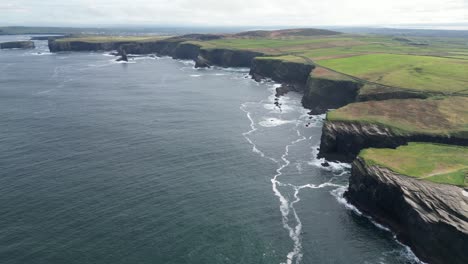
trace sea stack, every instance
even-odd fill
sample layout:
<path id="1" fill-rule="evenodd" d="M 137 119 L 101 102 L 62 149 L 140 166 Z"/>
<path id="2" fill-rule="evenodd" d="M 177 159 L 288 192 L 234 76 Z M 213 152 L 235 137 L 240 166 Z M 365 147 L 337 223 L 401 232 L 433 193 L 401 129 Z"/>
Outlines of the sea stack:
<path id="1" fill-rule="evenodd" d="M 122 56 L 115 61 L 119 61 L 117 62 L 122 61 L 128 62 L 128 59 L 126 51 L 124 49 L 120 49 L 119 51 L 119 55 Z"/>

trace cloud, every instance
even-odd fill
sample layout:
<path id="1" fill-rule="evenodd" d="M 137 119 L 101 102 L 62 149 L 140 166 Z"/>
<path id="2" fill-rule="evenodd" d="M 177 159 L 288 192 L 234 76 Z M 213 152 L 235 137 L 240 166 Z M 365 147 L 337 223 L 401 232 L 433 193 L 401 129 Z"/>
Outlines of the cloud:
<path id="1" fill-rule="evenodd" d="M 1 0 L 7 2 L 0 4 L 0 17 L 12 24 L 49 24 L 58 26 L 75 24 L 80 25 L 108 24 L 189 25 L 200 25 L 223 26 L 241 25 L 272 26 L 278 25 L 305 26 L 330 25 L 378 25 L 401 24 L 434 23 L 468 23 L 468 0 L 356 0 L 352 1 L 346 0 L 241 0 L 231 1 L 209 0 L 71 0 L 58 2 L 54 0 Z"/>

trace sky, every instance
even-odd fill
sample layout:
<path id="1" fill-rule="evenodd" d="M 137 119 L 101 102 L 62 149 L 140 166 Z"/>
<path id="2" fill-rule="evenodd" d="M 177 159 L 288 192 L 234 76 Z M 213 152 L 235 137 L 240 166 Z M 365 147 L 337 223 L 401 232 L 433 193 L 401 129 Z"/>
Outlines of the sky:
<path id="1" fill-rule="evenodd" d="M 309 27 L 318 26 L 383 26 L 407 24 L 448 24 L 455 23 L 468 25 L 468 0 L 305 0 L 234 0 L 230 1 L 216 0 L 0 0 L 0 26 L 7 25 L 44 26 L 92 26 L 107 25 L 200 26 L 305 26 Z"/>

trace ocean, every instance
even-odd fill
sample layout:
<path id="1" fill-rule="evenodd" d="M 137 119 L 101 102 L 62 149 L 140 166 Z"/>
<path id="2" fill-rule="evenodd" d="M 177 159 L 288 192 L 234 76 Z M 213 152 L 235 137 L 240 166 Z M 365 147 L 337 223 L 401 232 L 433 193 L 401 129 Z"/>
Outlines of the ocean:
<path id="1" fill-rule="evenodd" d="M 35 50 L 0 50 L 0 264 L 14 264 L 157 263 L 187 263 L 376 263 L 419 263 L 409 249 L 395 240 L 393 234 L 356 210 L 343 199 L 350 172 L 350 164 L 332 163 L 327 167 L 320 165 L 325 161 L 316 158 L 324 116 L 312 116 L 301 106 L 299 94 L 290 93 L 280 98 L 275 106 L 275 82 L 254 82 L 248 74 L 248 69 L 195 69 L 193 62 L 150 56 L 136 57 L 128 63 L 116 63 L 115 57 L 103 52 L 77 52 L 50 54 L 46 41 L 37 41 Z M 0 36 L 0 42 L 28 38 L 28 36 Z"/>

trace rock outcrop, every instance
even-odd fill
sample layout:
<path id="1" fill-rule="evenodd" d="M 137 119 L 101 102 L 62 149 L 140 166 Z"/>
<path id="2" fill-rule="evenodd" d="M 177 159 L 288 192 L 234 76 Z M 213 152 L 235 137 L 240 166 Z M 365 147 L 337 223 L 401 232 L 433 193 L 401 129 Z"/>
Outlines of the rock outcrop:
<path id="1" fill-rule="evenodd" d="M 119 49 L 118 55 L 120 55 L 120 59 L 119 57 L 116 61 L 120 62 L 121 61 L 129 62 L 128 61 L 128 57 L 126 51 L 123 49 Z"/>
<path id="2" fill-rule="evenodd" d="M 62 41 L 59 39 L 49 39 L 48 43 L 49 49 L 52 52 L 75 51 L 107 51 L 118 50 L 122 45 L 134 43 L 130 41 L 114 42 L 97 42 L 75 41 Z"/>
<path id="3" fill-rule="evenodd" d="M 251 67 L 253 59 L 256 57 L 265 55 L 263 53 L 244 50 L 239 50 L 221 49 L 215 48 L 217 49 L 201 49 L 198 56 L 199 60 L 203 60 L 207 61 L 211 65 L 215 65 L 223 67 Z"/>
<path id="4" fill-rule="evenodd" d="M 317 67 L 311 73 L 306 85 L 302 102 L 303 106 L 311 110 L 312 114 L 322 114 L 331 109 L 335 109 L 356 101 L 356 98 L 359 91 L 363 84 L 346 76 L 333 73 L 333 78 L 331 77 L 320 76 L 319 72 L 321 72 L 325 69 Z"/>
<path id="5" fill-rule="evenodd" d="M 35 47 L 35 45 L 33 41 L 11 41 L 13 42 L 8 42 L 0 43 L 0 49 L 34 49 Z"/>
<path id="6" fill-rule="evenodd" d="M 406 133 L 408 134 L 396 133 L 390 128 L 380 125 L 372 124 L 331 121 L 327 121 L 323 124 L 320 148 L 319 157 L 325 157 L 325 159 L 352 162 L 357 155 L 363 149 L 372 147 L 377 148 L 395 148 L 402 145 L 406 145 L 409 142 L 428 142 L 468 146 L 468 138 L 460 136 L 436 135 L 416 134 Z"/>
<path id="7" fill-rule="evenodd" d="M 294 90 L 303 92 L 311 71 L 315 67 L 314 65 L 302 63 L 285 61 L 273 58 L 264 57 L 262 58 L 255 58 L 252 63 L 250 73 L 255 80 L 259 81 L 263 79 L 268 78 L 280 83 L 285 83 L 295 87 Z"/>
<path id="8" fill-rule="evenodd" d="M 413 251 L 421 260 L 433 264 L 461 264 L 468 263 L 468 191 L 456 186 L 434 183 L 397 174 L 386 168 L 367 164 L 361 157 L 354 161 L 348 190 L 345 194 L 346 199 L 364 213 L 370 215 L 378 222 L 390 227 L 396 234 L 398 239 L 411 247 Z"/>

